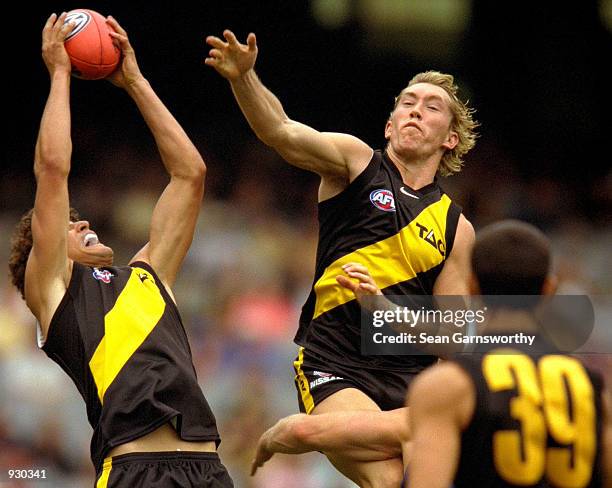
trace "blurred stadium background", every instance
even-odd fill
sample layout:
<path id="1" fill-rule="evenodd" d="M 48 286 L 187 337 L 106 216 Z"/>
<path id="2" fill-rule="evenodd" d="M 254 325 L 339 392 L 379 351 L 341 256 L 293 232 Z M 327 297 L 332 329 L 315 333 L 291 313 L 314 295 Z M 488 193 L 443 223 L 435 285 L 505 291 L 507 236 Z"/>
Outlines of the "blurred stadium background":
<path id="1" fill-rule="evenodd" d="M 221 2 L 45 2 L 45 7 L 8 6 L 4 66 L 6 82 L 0 189 L 0 254 L 6 264 L 13 225 L 34 202 L 33 153 L 39 120 L 48 92 L 48 77 L 40 56 L 40 32 L 48 14 L 85 6 L 116 17 L 129 33 L 143 72 L 203 153 L 209 169 L 206 194 L 196 238 L 175 291 L 191 343 L 201 385 L 216 414 L 223 439 L 220 451 L 239 488 L 285 487 L 340 488 L 349 486 L 319 454 L 295 457 L 279 456 L 254 478 L 246 476 L 257 437 L 277 419 L 297 410 L 291 364 L 297 350 L 292 341 L 299 310 L 311 284 L 316 248 L 316 177 L 288 166 L 254 138 L 234 101 L 226 81 L 205 65 L 205 36 L 231 27 L 242 41 L 250 30 L 257 33 L 260 52 L 256 68 L 261 78 L 282 101 L 289 116 L 320 129 L 353 133 L 375 147 L 384 145 L 383 127 L 394 97 L 416 72 L 434 68 L 454 74 L 464 95 L 477 110 L 481 136 L 462 173 L 441 183 L 477 228 L 506 216 L 534 222 L 553 238 L 562 292 L 609 295 L 612 290 L 612 179 L 610 149 L 610 79 L 612 0 L 586 0 L 563 5 L 552 1 L 422 0 L 316 0 L 249 2 L 228 0 Z M 82 487 L 94 484 L 88 446 L 90 433 L 81 399 L 61 370 L 36 348 L 34 320 L 10 284 L 5 270 L 0 276 L 0 486 Z M 145 240 L 149 215 L 166 178 L 146 126 L 128 97 L 108 83 L 74 80 L 72 92 L 73 129 L 72 202 L 116 254 L 116 264 L 124 264 Z M 6 479 L 7 468 L 47 468 L 49 481 L 11 485 Z"/>

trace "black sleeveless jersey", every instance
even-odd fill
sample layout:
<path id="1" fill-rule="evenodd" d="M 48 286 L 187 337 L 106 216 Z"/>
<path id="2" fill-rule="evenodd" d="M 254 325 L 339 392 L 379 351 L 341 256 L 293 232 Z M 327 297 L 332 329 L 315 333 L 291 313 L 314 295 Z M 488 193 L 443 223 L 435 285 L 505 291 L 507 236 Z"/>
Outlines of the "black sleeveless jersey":
<path id="1" fill-rule="evenodd" d="M 94 430 L 91 445 L 91 458 L 98 472 L 106 453 L 116 446 L 136 439 L 151 432 L 167 422 L 172 421 L 180 438 L 187 441 L 219 441 L 215 418 L 198 384 L 187 337 L 176 305 L 151 267 L 142 261 L 124 267 L 92 268 L 74 263 L 71 280 L 67 291 L 53 317 L 43 349 L 72 379 L 85 401 L 89 422 Z"/>
<path id="2" fill-rule="evenodd" d="M 440 188 L 436 181 L 417 191 L 406 187 L 396 166 L 380 151 L 375 151 L 367 167 L 343 192 L 319 204 L 319 237 L 315 276 L 311 292 L 302 310 L 298 331 L 295 338 L 296 343 L 324 357 L 354 366 L 417 372 L 436 361 L 435 356 L 363 356 L 360 351 L 360 308 L 351 291 L 340 286 L 335 278 L 343 273 L 341 267 L 347 262 L 358 262 L 366 266 L 385 295 L 432 295 L 434 283 L 452 249 L 461 210 Z"/>
<path id="3" fill-rule="evenodd" d="M 461 436 L 461 456 L 453 488 L 480 487 L 594 488 L 603 486 L 601 460 L 602 382 L 600 376 L 587 369 L 577 358 L 559 354 L 535 354 L 514 349 L 499 349 L 487 354 L 460 355 L 453 360 L 471 376 L 476 392 L 476 405 L 472 420 Z"/>

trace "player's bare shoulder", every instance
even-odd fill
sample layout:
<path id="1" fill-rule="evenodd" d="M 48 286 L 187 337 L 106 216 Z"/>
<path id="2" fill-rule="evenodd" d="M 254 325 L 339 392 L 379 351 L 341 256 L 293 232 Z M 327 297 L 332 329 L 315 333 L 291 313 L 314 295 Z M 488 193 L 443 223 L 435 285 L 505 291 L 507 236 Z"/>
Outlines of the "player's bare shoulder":
<path id="1" fill-rule="evenodd" d="M 424 413 L 434 411 L 450 409 L 454 410 L 462 427 L 464 427 L 469 423 L 475 407 L 476 392 L 474 384 L 467 372 L 459 365 L 451 361 L 445 361 L 424 371 L 416 377 L 411 386 L 407 400 L 407 406 L 411 409 L 412 415 L 416 414 L 415 409 Z"/>
<path id="2" fill-rule="evenodd" d="M 358 138 L 348 134 L 327 132 L 321 134 L 331 143 L 342 162 L 344 169 L 341 173 L 321 170 L 319 173 L 321 177 L 321 183 L 319 189 L 318 201 L 321 202 L 333 197 L 340 193 L 347 188 L 350 183 L 365 170 L 372 158 L 373 154 L 373 150 L 364 142 Z M 334 168 L 330 164 L 329 168 Z"/>
<path id="3" fill-rule="evenodd" d="M 349 184 L 365 169 L 372 158 L 374 151 L 369 145 L 357 137 L 349 134 L 327 132 L 326 135 L 331 139 L 338 150 L 343 155 L 348 173 Z"/>
<path id="4" fill-rule="evenodd" d="M 457 226 L 457 231 L 455 239 L 460 248 L 462 247 L 467 249 L 470 253 L 475 241 L 475 232 L 473 224 L 467 219 L 463 213 L 462 213 L 459 218 Z"/>

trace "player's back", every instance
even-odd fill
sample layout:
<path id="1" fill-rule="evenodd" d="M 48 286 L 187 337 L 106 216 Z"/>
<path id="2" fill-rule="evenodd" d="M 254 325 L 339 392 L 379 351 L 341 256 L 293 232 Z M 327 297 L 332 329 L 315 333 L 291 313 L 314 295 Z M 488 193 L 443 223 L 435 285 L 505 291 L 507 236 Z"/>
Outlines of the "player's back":
<path id="1" fill-rule="evenodd" d="M 463 355 L 454 359 L 470 376 L 475 386 L 476 402 L 473 416 L 461 439 L 461 456 L 454 484 L 455 488 L 477 487 L 514 487 L 591 488 L 603 486 L 601 459 L 602 419 L 602 383 L 599 376 L 586 369 L 579 360 L 570 356 L 557 354 L 543 354 L 498 349 L 484 354 Z"/>

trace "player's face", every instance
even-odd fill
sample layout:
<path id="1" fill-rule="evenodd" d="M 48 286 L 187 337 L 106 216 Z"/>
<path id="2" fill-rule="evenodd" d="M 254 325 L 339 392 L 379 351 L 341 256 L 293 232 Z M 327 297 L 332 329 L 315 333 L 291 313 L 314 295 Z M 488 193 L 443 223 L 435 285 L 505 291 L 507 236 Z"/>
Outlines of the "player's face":
<path id="1" fill-rule="evenodd" d="M 391 148 L 396 154 L 411 158 L 428 158 L 435 154 L 443 155 L 446 150 L 454 149 L 458 141 L 457 133 L 450 129 L 452 118 L 449 97 L 445 90 L 438 86 L 426 83 L 418 83 L 409 87 L 402 92 L 398 103 L 386 125 L 385 136 L 389 141 Z"/>
<path id="2" fill-rule="evenodd" d="M 113 253 L 112 249 L 100 243 L 97 234 L 89 228 L 89 222 L 82 220 L 77 222 L 70 222 L 68 230 L 68 257 L 74 261 L 88 266 L 97 267 L 110 266 L 113 262 Z"/>

